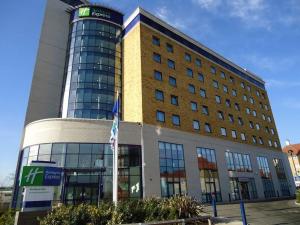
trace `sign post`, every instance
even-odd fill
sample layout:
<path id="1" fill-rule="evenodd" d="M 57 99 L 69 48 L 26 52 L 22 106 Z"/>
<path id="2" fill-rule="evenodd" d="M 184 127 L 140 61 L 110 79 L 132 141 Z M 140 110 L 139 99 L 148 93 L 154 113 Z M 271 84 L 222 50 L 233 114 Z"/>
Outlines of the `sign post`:
<path id="1" fill-rule="evenodd" d="M 22 170 L 20 185 L 25 187 L 24 195 L 23 198 L 23 202 L 21 212 L 32 211 L 46 210 L 51 208 L 54 194 L 54 186 L 59 186 L 61 182 L 61 175 L 62 169 L 56 167 L 55 163 L 51 162 L 37 161 L 33 161 L 30 166 L 24 166 Z"/>

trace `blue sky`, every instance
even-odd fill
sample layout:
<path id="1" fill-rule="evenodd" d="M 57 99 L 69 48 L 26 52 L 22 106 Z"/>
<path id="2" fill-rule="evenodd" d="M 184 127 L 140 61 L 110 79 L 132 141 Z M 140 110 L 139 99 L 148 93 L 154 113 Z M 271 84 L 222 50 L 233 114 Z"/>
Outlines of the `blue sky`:
<path id="1" fill-rule="evenodd" d="M 117 0 L 93 0 L 93 2 L 101 3 L 118 9 L 124 13 L 126 18 L 139 5 L 203 44 L 244 68 L 248 69 L 261 77 L 266 81 L 270 100 L 282 144 L 288 138 L 293 143 L 300 143 L 300 74 L 299 70 L 300 60 L 300 0 L 294 0 L 183 0 Z M 0 92 L 2 99 L 0 114 L 0 185 L 7 182 L 6 175 L 14 172 L 18 153 L 31 82 L 37 51 L 45 4 L 45 0 L 27 0 L 25 1 L 5 1 L 1 4 L 4 9 L 0 15 L 1 34 L 0 39 L 0 58 L 2 86 Z"/>

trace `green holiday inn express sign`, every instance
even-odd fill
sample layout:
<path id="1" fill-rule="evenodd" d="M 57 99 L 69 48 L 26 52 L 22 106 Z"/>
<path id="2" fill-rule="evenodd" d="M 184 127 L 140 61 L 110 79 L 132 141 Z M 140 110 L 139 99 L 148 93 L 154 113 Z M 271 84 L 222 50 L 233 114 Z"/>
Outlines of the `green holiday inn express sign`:
<path id="1" fill-rule="evenodd" d="M 54 167 L 34 166 L 24 166 L 22 172 L 21 180 L 20 185 L 23 186 L 56 186 L 60 185 L 61 177 L 61 168 Z"/>
<path id="2" fill-rule="evenodd" d="M 86 17 L 90 16 L 90 7 L 85 7 L 83 8 L 79 8 L 79 17 Z"/>

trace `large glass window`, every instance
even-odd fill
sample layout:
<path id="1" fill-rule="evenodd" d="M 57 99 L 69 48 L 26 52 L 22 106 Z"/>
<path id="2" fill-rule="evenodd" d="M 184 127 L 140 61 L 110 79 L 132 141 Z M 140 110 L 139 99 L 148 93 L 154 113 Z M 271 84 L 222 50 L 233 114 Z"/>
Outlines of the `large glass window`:
<path id="1" fill-rule="evenodd" d="M 158 143 L 159 147 L 160 169 L 161 193 L 162 197 L 169 197 L 175 195 L 184 195 L 187 193 L 186 180 L 185 167 L 184 156 L 184 152 L 183 145 L 171 143 L 163 142 Z"/>
<path id="2" fill-rule="evenodd" d="M 273 160 L 273 164 L 275 168 L 276 172 L 280 185 L 282 196 L 290 196 L 290 193 L 289 186 L 285 172 L 284 167 L 282 160 L 283 159 L 275 158 Z"/>
<path id="3" fill-rule="evenodd" d="M 202 194 L 202 201 L 205 202 L 211 202 L 213 195 L 216 199 L 216 201 L 222 201 L 221 196 L 219 180 L 218 175 L 217 164 L 216 160 L 215 151 L 214 149 L 203 148 L 201 147 L 197 147 L 198 167 L 200 171 L 200 183 Z"/>
<path id="4" fill-rule="evenodd" d="M 227 151 L 225 154 L 227 166 L 228 170 L 234 170 L 238 172 L 252 172 L 252 168 L 250 158 L 251 157 L 247 154 L 235 153 Z"/>
<path id="5" fill-rule="evenodd" d="M 106 170 L 103 174 L 104 199 L 112 199 L 112 173 L 113 155 L 109 144 L 73 143 L 54 143 L 52 144 L 44 144 L 32 146 L 23 150 L 23 164 L 22 166 L 30 164 L 29 157 L 42 158 L 40 156 L 49 155 L 48 160 L 56 163 L 59 167 L 63 167 L 64 171 L 62 184 L 55 196 L 54 202 L 61 201 L 66 204 L 77 204 L 81 203 L 96 204 L 98 196 L 99 180 L 100 175 L 99 170 L 100 167 L 105 167 Z M 141 157 L 140 146 L 130 145 L 119 145 L 119 156 L 118 160 L 119 168 L 119 172 L 118 195 L 119 199 L 126 198 L 142 198 L 141 161 Z M 30 148 L 32 150 L 30 156 Z M 179 157 L 182 154 L 178 153 Z"/>
<path id="6" fill-rule="evenodd" d="M 121 92 L 121 62 L 121 44 L 120 40 L 121 27 L 103 21 L 90 19 L 77 21 L 72 24 L 72 28 L 70 32 L 69 39 L 70 44 L 67 52 L 68 62 L 66 71 L 68 79 L 70 89 L 68 91 L 67 117 L 100 119 L 112 119 L 112 110 L 115 99 L 115 90 Z"/>
<path id="7" fill-rule="evenodd" d="M 266 198 L 276 197 L 276 192 L 275 194 L 274 186 L 272 180 L 271 174 L 268 163 L 267 159 L 268 158 L 259 156 L 257 159 L 260 175 L 263 183 L 265 199 Z"/>

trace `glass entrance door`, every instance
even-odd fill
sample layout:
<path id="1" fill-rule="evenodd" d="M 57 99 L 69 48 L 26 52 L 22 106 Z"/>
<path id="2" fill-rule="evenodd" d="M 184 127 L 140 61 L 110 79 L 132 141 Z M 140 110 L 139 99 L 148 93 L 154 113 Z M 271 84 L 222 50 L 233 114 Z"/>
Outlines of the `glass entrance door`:
<path id="1" fill-rule="evenodd" d="M 245 199 L 250 200 L 249 190 L 248 186 L 248 182 L 240 182 L 241 190 L 242 199 Z"/>

